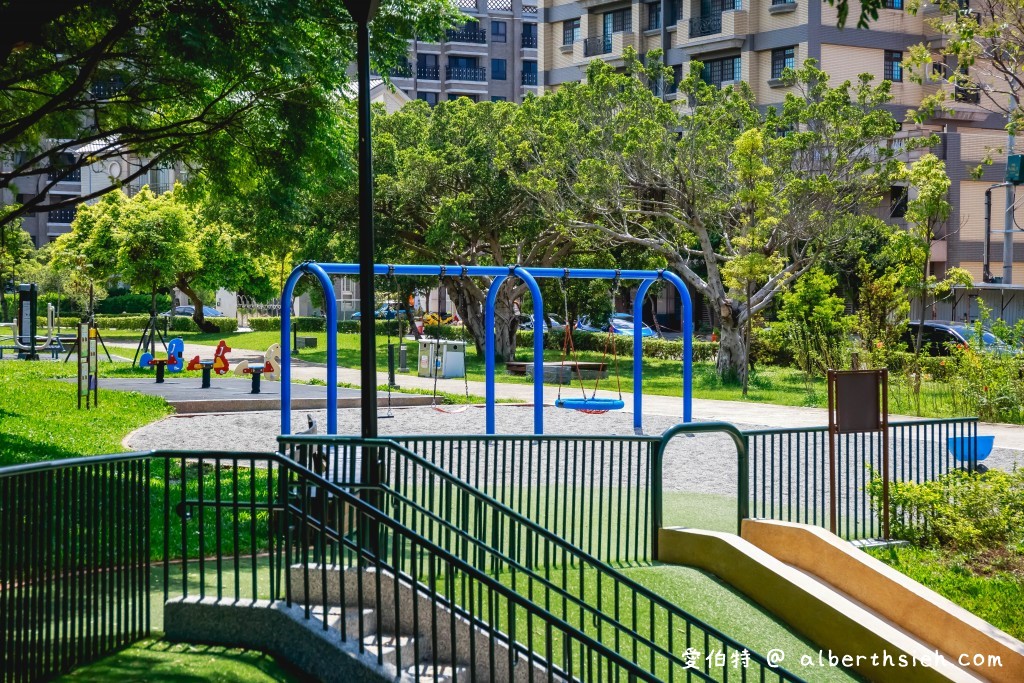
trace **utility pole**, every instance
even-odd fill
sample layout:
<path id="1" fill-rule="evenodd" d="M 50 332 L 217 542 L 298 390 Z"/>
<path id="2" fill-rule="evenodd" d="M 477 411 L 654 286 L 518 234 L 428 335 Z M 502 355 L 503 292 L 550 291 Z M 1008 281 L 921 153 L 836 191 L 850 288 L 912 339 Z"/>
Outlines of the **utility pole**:
<path id="1" fill-rule="evenodd" d="M 1002 285 L 1012 284 L 1013 256 L 1013 238 L 1015 227 L 1014 205 L 1015 201 L 1015 187 L 1013 183 L 1007 182 L 1005 188 L 1006 206 L 1004 216 L 1003 269 L 1003 276 Z M 1008 136 L 1007 158 L 1015 152 L 1015 137 L 1011 126 Z M 1008 119 L 1012 119 L 1013 114 L 1016 104 L 1016 94 L 1011 92 L 1009 106 Z"/>

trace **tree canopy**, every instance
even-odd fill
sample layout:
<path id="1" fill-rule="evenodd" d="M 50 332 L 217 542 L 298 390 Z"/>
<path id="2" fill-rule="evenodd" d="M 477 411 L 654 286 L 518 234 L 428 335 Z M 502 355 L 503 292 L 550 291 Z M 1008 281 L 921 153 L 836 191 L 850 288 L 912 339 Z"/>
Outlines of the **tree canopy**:
<path id="1" fill-rule="evenodd" d="M 303 161 L 312 159 L 321 174 L 338 174 L 351 167 L 352 147 L 331 144 L 344 123 L 343 88 L 355 50 L 355 26 L 341 2 L 310 0 L 109 0 L 39 3 L 16 0 L 0 5 L 0 147 L 5 163 L 0 179 L 0 192 L 24 193 L 26 202 L 0 207 L 0 225 L 10 222 L 27 212 L 63 208 L 100 196 L 114 187 L 105 187 L 69 199 L 47 200 L 44 195 L 61 179 L 100 160 L 128 156 L 138 160 L 118 183 L 141 178 L 151 169 L 179 161 L 203 170 L 210 182 L 236 187 L 240 181 L 234 169 L 263 171 L 246 182 L 263 183 L 262 191 L 284 196 L 289 182 L 302 180 Z M 405 58 L 408 38 L 437 36 L 457 15 L 449 0 L 384 0 L 372 25 L 372 51 L 381 72 Z"/>
<path id="2" fill-rule="evenodd" d="M 901 166 L 886 141 L 898 130 L 898 123 L 882 106 L 891 99 L 888 82 L 873 86 L 869 77 L 832 86 L 812 61 L 783 75 L 794 90 L 780 107 L 759 108 L 746 84 L 721 89 L 704 83 L 698 62 L 679 85 L 680 96 L 693 106 L 680 108 L 654 97 L 646 83 L 661 76 L 628 55 L 629 73 L 618 73 L 606 64 L 592 63 L 585 83 L 567 84 L 552 95 L 527 101 L 520 111 L 524 142 L 506 142 L 508 156 L 522 168 L 521 181 L 558 223 L 599 237 L 613 245 L 630 244 L 654 252 L 712 304 L 721 329 L 720 373 L 745 373 L 746 351 L 742 329 L 748 318 L 767 308 L 788 283 L 846 244 L 871 217 L 873 209 Z"/>

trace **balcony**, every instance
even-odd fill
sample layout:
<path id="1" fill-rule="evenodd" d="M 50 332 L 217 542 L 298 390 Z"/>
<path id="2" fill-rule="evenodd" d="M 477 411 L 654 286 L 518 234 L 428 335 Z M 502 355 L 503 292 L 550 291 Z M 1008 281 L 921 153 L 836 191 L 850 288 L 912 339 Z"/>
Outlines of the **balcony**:
<path id="1" fill-rule="evenodd" d="M 538 76 L 537 72 L 525 72 L 525 70 L 522 74 L 522 85 L 529 86 L 536 86 L 538 83 Z"/>
<path id="2" fill-rule="evenodd" d="M 521 48 L 536 49 L 538 44 L 538 40 L 536 35 L 523 35 L 521 39 Z"/>
<path id="3" fill-rule="evenodd" d="M 70 224 L 74 221 L 78 207 L 71 207 L 69 208 L 55 210 L 48 212 L 47 222 L 50 224 Z"/>
<path id="4" fill-rule="evenodd" d="M 709 15 L 689 18 L 689 38 L 696 38 L 719 34 L 722 32 L 722 13 L 716 13 Z"/>
<path id="5" fill-rule="evenodd" d="M 483 67 L 460 67 L 446 66 L 446 81 L 467 81 L 482 82 L 486 81 L 486 69 Z"/>
<path id="6" fill-rule="evenodd" d="M 486 29 L 469 29 L 463 28 L 461 29 L 451 29 L 446 31 L 446 40 L 449 42 L 458 42 L 478 44 L 486 44 L 487 40 Z"/>
<path id="7" fill-rule="evenodd" d="M 589 37 L 584 40 L 584 56 L 588 57 L 612 53 L 612 34 L 604 34 L 597 36 Z"/>
<path id="8" fill-rule="evenodd" d="M 955 85 L 953 92 L 953 101 L 971 104 L 980 104 L 980 88 L 973 86 L 965 86 Z"/>
<path id="9" fill-rule="evenodd" d="M 440 70 L 438 65 L 419 65 L 416 70 L 417 78 L 424 80 L 440 81 Z"/>
<path id="10" fill-rule="evenodd" d="M 393 67 L 388 71 L 391 78 L 412 78 L 412 68 L 410 63 L 406 62 Z"/>
<path id="11" fill-rule="evenodd" d="M 771 3 L 769 7 L 769 13 L 772 15 L 794 12 L 796 10 L 797 4 L 796 0 L 771 0 Z"/>

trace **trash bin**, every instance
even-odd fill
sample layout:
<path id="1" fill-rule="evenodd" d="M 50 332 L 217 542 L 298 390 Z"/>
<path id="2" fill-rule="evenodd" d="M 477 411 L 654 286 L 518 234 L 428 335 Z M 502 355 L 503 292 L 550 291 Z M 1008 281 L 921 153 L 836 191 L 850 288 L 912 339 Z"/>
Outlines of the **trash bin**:
<path id="1" fill-rule="evenodd" d="M 465 376 L 465 344 L 458 340 L 440 340 L 433 339 L 425 340 L 421 339 L 419 343 L 418 364 L 418 377 L 432 377 L 436 375 L 441 378 L 456 378 Z"/>

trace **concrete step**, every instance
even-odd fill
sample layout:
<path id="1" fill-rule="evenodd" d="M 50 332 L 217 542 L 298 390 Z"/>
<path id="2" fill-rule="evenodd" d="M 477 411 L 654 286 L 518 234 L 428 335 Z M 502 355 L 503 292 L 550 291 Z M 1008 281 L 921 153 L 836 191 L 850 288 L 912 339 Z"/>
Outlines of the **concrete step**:
<path id="1" fill-rule="evenodd" d="M 358 638 L 360 634 L 359 624 L 360 610 L 355 607 L 329 607 L 328 612 L 328 622 L 329 628 L 343 632 L 347 640 L 353 640 Z M 377 621 L 375 611 L 365 607 L 362 611 L 362 636 L 367 637 L 373 637 L 377 632 Z M 324 607 L 314 606 L 311 611 L 313 620 L 323 622 Z M 342 631 L 342 621 L 344 621 L 344 631 Z"/>
<path id="2" fill-rule="evenodd" d="M 469 668 L 464 666 L 454 666 L 446 664 L 440 664 L 435 667 L 433 664 L 420 664 L 403 670 L 403 680 L 408 679 L 417 683 L 449 683 L 460 680 L 464 681 L 469 680 Z"/>
<path id="3" fill-rule="evenodd" d="M 392 665 L 399 669 L 404 669 L 415 664 L 416 645 L 414 637 L 378 634 L 366 636 L 363 640 L 363 645 L 368 655 L 379 658 L 384 664 Z"/>

